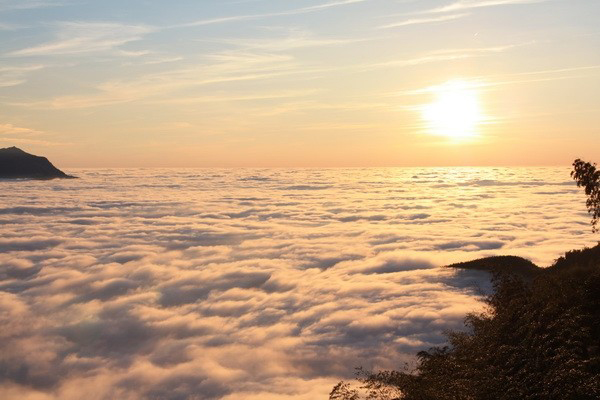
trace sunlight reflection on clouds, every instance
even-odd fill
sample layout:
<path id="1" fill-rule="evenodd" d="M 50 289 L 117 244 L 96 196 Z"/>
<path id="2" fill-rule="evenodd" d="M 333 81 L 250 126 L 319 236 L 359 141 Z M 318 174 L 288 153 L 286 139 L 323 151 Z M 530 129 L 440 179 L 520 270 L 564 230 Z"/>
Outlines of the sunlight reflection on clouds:
<path id="1" fill-rule="evenodd" d="M 438 266 L 488 255 L 516 254 L 545 266 L 566 250 L 593 244 L 581 195 L 562 168 L 476 168 L 430 169 L 267 170 L 78 170 L 79 180 L 43 182 L 4 182 L 0 202 L 0 318 L 3 328 L 0 334 L 0 393 L 3 398 L 79 399 L 84 395 L 96 399 L 282 398 L 311 399 L 325 396 L 337 380 L 352 373 L 352 366 L 392 368 L 401 366 L 414 352 L 443 342 L 442 330 L 460 328 L 465 314 L 481 307 L 477 296 L 490 288 L 485 273 L 445 270 Z"/>

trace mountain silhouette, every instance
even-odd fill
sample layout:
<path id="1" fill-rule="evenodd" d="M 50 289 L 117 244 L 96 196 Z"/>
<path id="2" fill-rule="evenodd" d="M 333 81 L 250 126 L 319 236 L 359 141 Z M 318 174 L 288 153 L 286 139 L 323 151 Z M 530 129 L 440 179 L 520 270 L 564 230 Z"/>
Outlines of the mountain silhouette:
<path id="1" fill-rule="evenodd" d="M 520 276 L 524 278 L 531 278 L 544 269 L 539 267 L 529 260 L 521 257 L 513 256 L 493 256 L 491 257 L 482 258 L 470 261 L 453 264 L 446 266 L 453 268 L 476 270 L 480 270 L 498 274 L 511 274 Z"/>
<path id="2" fill-rule="evenodd" d="M 16 147 L 0 148 L 0 179 L 43 179 L 66 178 L 76 178 L 66 174 L 55 167 L 47 158 L 30 154 Z"/>

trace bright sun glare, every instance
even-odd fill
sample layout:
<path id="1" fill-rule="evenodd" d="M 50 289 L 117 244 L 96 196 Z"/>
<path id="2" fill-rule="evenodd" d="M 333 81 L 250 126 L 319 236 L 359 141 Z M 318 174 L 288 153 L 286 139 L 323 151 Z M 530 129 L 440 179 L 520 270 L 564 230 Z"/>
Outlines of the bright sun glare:
<path id="1" fill-rule="evenodd" d="M 422 117 L 426 122 L 429 133 L 459 140 L 460 140 L 478 135 L 478 127 L 482 120 L 482 115 L 479 103 L 477 89 L 477 85 L 461 80 L 454 80 L 433 88 L 431 90 L 435 96 L 435 101 L 422 107 Z"/>

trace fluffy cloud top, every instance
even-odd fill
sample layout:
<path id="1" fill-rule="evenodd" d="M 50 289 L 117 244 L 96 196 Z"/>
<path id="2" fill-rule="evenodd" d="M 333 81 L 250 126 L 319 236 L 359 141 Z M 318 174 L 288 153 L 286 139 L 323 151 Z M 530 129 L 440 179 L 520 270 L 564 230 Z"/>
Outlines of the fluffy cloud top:
<path id="1" fill-rule="evenodd" d="M 479 295 L 490 288 L 484 273 L 447 270 L 439 266 L 487 255 L 517 254 L 546 266 L 564 251 L 592 243 L 582 197 L 563 169 L 481 169 L 251 170 L 70 170 L 83 179 L 46 182 L 1 182 L 0 209 L 0 325 L 0 397 L 7 399 L 305 399 L 324 398 L 336 381 L 353 374 L 352 367 L 397 368 L 417 351 L 443 342 L 443 330 L 460 328 L 465 314 L 480 308 Z"/>

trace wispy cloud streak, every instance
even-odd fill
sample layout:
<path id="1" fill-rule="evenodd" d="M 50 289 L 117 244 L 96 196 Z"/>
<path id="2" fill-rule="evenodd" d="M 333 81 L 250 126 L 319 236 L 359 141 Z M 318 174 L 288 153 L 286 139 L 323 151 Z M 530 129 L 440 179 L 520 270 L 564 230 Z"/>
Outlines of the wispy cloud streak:
<path id="1" fill-rule="evenodd" d="M 277 77 L 300 74 L 309 74 L 319 71 L 314 68 L 300 68 L 293 57 L 285 55 L 233 51 L 215 54 L 209 57 L 209 62 L 195 65 L 184 68 L 173 69 L 153 74 L 146 74 L 131 80 L 114 80 L 101 83 L 95 87 L 95 93 L 78 95 L 59 96 L 47 101 L 38 101 L 30 103 L 13 103 L 13 105 L 40 108 L 63 109 L 96 107 L 142 100 L 156 103 L 158 98 L 164 99 L 164 96 L 173 95 L 177 90 L 224 83 L 272 79 Z"/>
<path id="2" fill-rule="evenodd" d="M 58 40 L 40 45 L 11 52 L 8 56 L 42 56 L 62 54 L 77 54 L 111 50 L 126 43 L 139 40 L 146 34 L 151 32 L 155 29 L 147 26 L 137 25 L 127 25 L 115 23 L 75 22 L 65 22 L 60 24 L 60 29 L 58 33 Z"/>
<path id="3" fill-rule="evenodd" d="M 274 17 L 286 16 L 302 14 L 314 12 L 330 8 L 364 2 L 369 0 L 340 0 L 301 8 L 278 12 L 255 14 L 241 15 L 207 19 L 171 26 L 171 28 L 178 28 L 198 26 L 208 25 L 232 22 L 258 19 Z"/>
<path id="4" fill-rule="evenodd" d="M 418 57 L 367 64 L 359 67 L 365 69 L 392 67 L 404 67 L 413 66 L 435 62 L 449 61 L 477 57 L 488 54 L 501 53 L 512 49 L 518 47 L 532 44 L 534 42 L 528 42 L 526 43 L 476 48 L 470 48 L 448 49 L 434 51 L 427 53 L 422 56 Z"/>
<path id="5" fill-rule="evenodd" d="M 2 0 L 0 3 L 0 12 L 12 10 L 24 10 L 40 8 L 57 7 L 64 6 L 68 4 L 67 2 L 53 1 L 24 0 Z"/>
<path id="6" fill-rule="evenodd" d="M 468 13 L 462 13 L 458 14 L 454 14 L 442 16 L 435 17 L 421 18 L 413 18 L 398 22 L 385 25 L 379 27 L 379 29 L 385 29 L 401 27 L 412 25 L 418 25 L 436 23 L 450 21 L 459 19 L 465 17 L 469 15 Z"/>
<path id="7" fill-rule="evenodd" d="M 26 65 L 24 66 L 10 66 L 0 67 L 0 87 L 16 86 L 26 82 L 26 78 L 29 73 L 43 69 L 45 67 L 42 65 Z"/>
<path id="8" fill-rule="evenodd" d="M 31 135 L 35 135 L 43 133 L 43 132 L 33 129 L 16 126 L 12 124 L 0 124 L 0 135 L 15 135 L 20 136 L 24 135 L 28 136 Z"/>
<path id="9" fill-rule="evenodd" d="M 440 7 L 432 9 L 426 12 L 439 13 L 459 11 L 481 8 L 490 7 L 509 5 L 530 4 L 541 3 L 549 0 L 460 0 L 445 6 Z"/>

